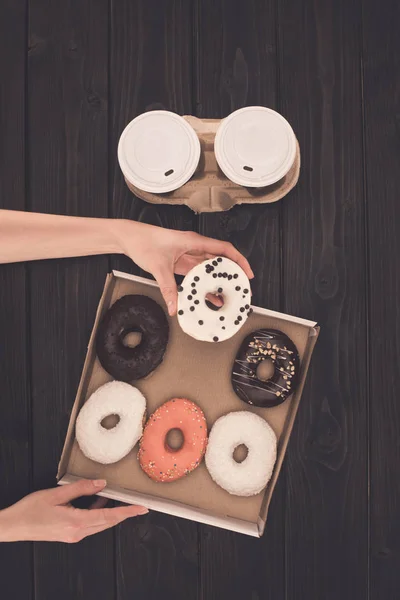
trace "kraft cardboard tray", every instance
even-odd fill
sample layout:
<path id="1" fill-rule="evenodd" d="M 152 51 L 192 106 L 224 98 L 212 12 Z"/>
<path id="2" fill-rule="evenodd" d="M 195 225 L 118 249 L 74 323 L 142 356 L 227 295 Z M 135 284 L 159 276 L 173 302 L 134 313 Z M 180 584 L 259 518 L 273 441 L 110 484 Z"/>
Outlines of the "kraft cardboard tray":
<path id="1" fill-rule="evenodd" d="M 107 276 L 105 287 L 97 312 L 80 383 L 71 416 L 57 476 L 59 484 L 67 484 L 79 478 L 105 478 L 108 484 L 100 495 L 123 502 L 144 505 L 150 509 L 257 537 L 263 534 L 270 500 L 279 474 L 300 400 L 311 357 L 319 332 L 317 323 L 256 307 L 246 323 L 234 337 L 222 343 L 199 342 L 188 336 L 181 329 L 176 318 L 169 318 L 170 338 L 164 361 L 148 378 L 133 382 L 146 397 L 148 416 L 164 402 L 174 397 L 186 397 L 197 403 L 204 411 L 209 431 L 218 417 L 232 411 L 248 410 L 263 416 L 274 430 L 278 439 L 278 454 L 272 478 L 265 490 L 256 496 L 248 498 L 230 495 L 213 482 L 203 461 L 199 467 L 187 477 L 171 483 L 157 483 L 150 480 L 140 468 L 137 458 L 137 446 L 123 459 L 116 464 L 102 465 L 91 461 L 82 454 L 75 438 L 75 422 L 81 406 L 98 387 L 113 378 L 102 368 L 96 356 L 95 347 L 96 332 L 103 314 L 117 299 L 126 294 L 146 294 L 165 307 L 158 286 L 152 281 L 115 271 Z M 270 409 L 253 408 L 241 401 L 231 387 L 231 372 L 233 361 L 242 340 L 247 334 L 260 327 L 280 329 L 289 335 L 298 348 L 301 360 L 300 382 L 296 392 L 281 405 Z"/>

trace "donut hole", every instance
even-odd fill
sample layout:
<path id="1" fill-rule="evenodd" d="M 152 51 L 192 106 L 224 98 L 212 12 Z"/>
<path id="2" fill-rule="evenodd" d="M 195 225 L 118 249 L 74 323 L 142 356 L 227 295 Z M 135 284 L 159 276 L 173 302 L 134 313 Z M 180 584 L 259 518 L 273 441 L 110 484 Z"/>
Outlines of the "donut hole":
<path id="1" fill-rule="evenodd" d="M 274 364 L 272 360 L 268 358 L 260 362 L 256 370 L 256 377 L 261 381 L 268 381 L 273 376 L 274 372 Z"/>
<path id="2" fill-rule="evenodd" d="M 184 443 L 184 436 L 182 431 L 178 428 L 174 428 L 169 430 L 166 436 L 165 440 L 166 448 L 171 451 L 177 451 L 181 449 Z"/>
<path id="3" fill-rule="evenodd" d="M 211 310 L 216 311 L 220 310 L 224 305 L 225 303 L 224 296 L 221 294 L 217 294 L 219 293 L 214 294 L 208 293 L 205 299 L 205 303 L 207 307 Z"/>
<path id="4" fill-rule="evenodd" d="M 126 330 L 121 332 L 120 337 L 122 343 L 125 347 L 134 348 L 138 346 L 139 346 L 142 341 L 142 334 L 140 331 L 132 330 Z"/>
<path id="5" fill-rule="evenodd" d="M 248 447 L 244 444 L 239 444 L 235 449 L 233 453 L 233 459 L 234 459 L 236 463 L 240 464 L 241 463 L 247 458 L 248 454 Z"/>
<path id="6" fill-rule="evenodd" d="M 120 421 L 120 416 L 116 414 L 112 414 L 105 417 L 104 417 L 100 424 L 105 429 L 110 430 L 116 427 Z"/>

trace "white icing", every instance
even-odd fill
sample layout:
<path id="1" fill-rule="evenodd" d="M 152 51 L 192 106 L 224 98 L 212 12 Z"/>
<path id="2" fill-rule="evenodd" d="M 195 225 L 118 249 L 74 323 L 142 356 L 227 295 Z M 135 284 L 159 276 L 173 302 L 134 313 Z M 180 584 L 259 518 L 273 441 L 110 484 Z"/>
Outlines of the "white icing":
<path id="1" fill-rule="evenodd" d="M 247 319 L 251 302 L 251 292 L 249 280 L 243 270 L 233 261 L 224 257 L 217 257 L 206 261 L 193 268 L 186 276 L 181 285 L 181 290 L 178 294 L 178 320 L 181 327 L 186 333 L 197 340 L 210 342 L 227 340 L 237 333 Z M 207 294 L 222 295 L 225 304 L 218 310 L 213 310 L 206 305 L 206 298 Z M 226 273 L 227 277 L 219 277 L 218 273 Z M 208 274 L 207 270 L 212 267 L 213 271 Z M 212 276 L 217 273 L 217 277 Z"/>
<path id="2" fill-rule="evenodd" d="M 146 409 L 146 400 L 138 389 L 126 383 L 119 381 L 112 381 L 103 385 L 94 392 L 82 407 L 76 421 L 76 439 L 84 455 L 94 461 L 103 464 L 111 464 L 120 460 L 130 452 L 141 437 L 143 429 L 143 421 Z M 113 429 L 107 429 L 101 425 L 102 420 L 109 415 L 117 415 L 121 419 Z"/>
<path id="3" fill-rule="evenodd" d="M 209 435 L 208 445 L 205 457 L 206 466 L 213 480 L 221 487 L 231 494 L 241 496 L 250 496 L 258 494 L 267 484 L 271 477 L 276 459 L 277 440 L 274 431 L 263 418 L 247 411 L 240 411 L 227 414 L 219 418 L 214 424 Z M 241 445 L 245 445 L 248 451 L 247 457 L 240 463 L 236 462 L 233 455 L 236 448 Z"/>

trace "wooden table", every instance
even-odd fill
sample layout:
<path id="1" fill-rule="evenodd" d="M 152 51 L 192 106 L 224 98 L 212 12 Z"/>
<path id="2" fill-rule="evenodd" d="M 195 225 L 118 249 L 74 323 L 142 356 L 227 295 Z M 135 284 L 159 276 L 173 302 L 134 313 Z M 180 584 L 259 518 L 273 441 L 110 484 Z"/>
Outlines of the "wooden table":
<path id="1" fill-rule="evenodd" d="M 397 377 L 399 366 L 400 221 L 399 4 L 397 0 L 166 0 L 82 0 L 78 1 L 2 0 L 0 7 L 0 197 L 1 207 L 63 214 L 136 219 L 168 227 L 193 230 L 233 242 L 248 257 L 256 273 L 254 303 L 319 321 L 322 329 L 287 456 L 273 500 L 265 536 L 258 540 L 154 513 L 77 544 L 10 544 L 0 546 L 1 597 L 5 600 L 152 600 L 156 599 L 209 600 L 396 600 L 400 592 L 400 408 Z M 5 507 L 33 489 L 52 486 L 96 308 L 107 271 L 112 267 L 138 272 L 127 259 L 101 257 L 0 267 L 0 444 L 0 504 Z M 205 117 L 222 117 L 243 105 L 263 104 L 281 111 L 293 125 L 302 149 L 302 171 L 298 186 L 286 199 L 274 205 L 239 207 L 227 213 L 196 216 L 187 208 L 149 205 L 133 198 L 124 184 L 116 159 L 117 140 L 126 122 L 147 109 L 164 108 Z"/>

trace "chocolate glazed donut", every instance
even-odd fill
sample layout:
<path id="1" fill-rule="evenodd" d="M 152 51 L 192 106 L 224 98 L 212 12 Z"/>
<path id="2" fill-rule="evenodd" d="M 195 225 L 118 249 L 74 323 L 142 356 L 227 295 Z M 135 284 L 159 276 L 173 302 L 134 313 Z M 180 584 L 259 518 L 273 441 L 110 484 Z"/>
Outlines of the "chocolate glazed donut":
<path id="1" fill-rule="evenodd" d="M 248 404 L 260 407 L 272 407 L 283 403 L 295 390 L 298 380 L 300 361 L 297 349 L 289 337 L 282 332 L 277 330 L 260 329 L 252 333 L 245 338 L 239 350 L 234 362 L 232 374 L 232 385 L 237 395 Z M 265 381 L 261 380 L 257 377 L 257 367 L 264 359 L 270 359 L 274 367 L 274 372 L 271 378 Z"/>
<path id="2" fill-rule="evenodd" d="M 105 315 L 99 327 L 96 341 L 97 355 L 104 369 L 117 380 L 127 382 L 145 377 L 155 369 L 162 362 L 168 341 L 169 330 L 168 321 L 162 308 L 152 299 L 143 295 L 126 295 L 115 302 Z M 141 333 L 142 339 L 138 346 L 132 348 L 124 345 L 123 341 L 126 335 L 133 332 Z"/>

